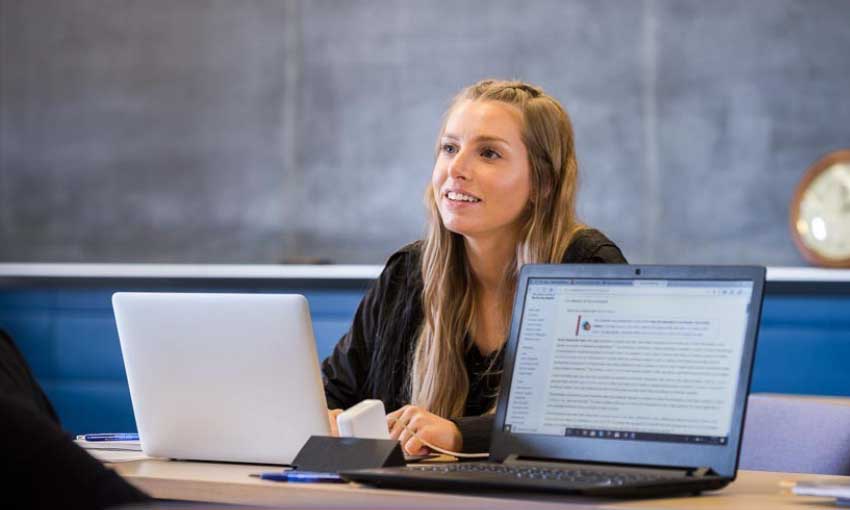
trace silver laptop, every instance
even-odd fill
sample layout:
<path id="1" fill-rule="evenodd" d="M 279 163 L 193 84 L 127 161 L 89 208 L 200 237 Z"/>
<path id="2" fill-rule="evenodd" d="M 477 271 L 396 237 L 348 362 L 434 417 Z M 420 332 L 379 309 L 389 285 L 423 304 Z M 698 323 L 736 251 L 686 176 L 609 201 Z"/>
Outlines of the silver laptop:
<path id="1" fill-rule="evenodd" d="M 330 435 L 327 410 L 307 299 L 300 295 L 183 293 L 115 293 L 112 300 L 134 413 L 143 451 L 150 456 L 187 459 L 276 464 L 289 464 L 311 435 Z"/>

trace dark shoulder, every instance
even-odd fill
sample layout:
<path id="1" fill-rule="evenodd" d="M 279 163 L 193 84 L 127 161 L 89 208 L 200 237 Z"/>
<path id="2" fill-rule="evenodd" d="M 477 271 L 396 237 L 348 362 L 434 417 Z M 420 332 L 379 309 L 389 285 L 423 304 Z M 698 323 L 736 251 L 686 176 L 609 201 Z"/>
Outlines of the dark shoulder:
<path id="1" fill-rule="evenodd" d="M 421 256 L 423 241 L 419 240 L 408 244 L 399 249 L 388 258 L 385 268 L 394 272 L 403 271 L 409 271 L 414 268 L 418 269 Z"/>
<path id="2" fill-rule="evenodd" d="M 398 337 L 397 330 L 416 316 L 420 309 L 422 283 L 421 272 L 419 268 L 419 248 L 416 242 L 395 251 L 387 260 L 379 276 L 371 283 L 362 300 L 355 319 L 362 318 L 362 329 L 369 330 L 364 341 L 371 344 L 389 335 L 393 338 Z"/>
<path id="3" fill-rule="evenodd" d="M 416 241 L 404 246 L 392 254 L 387 260 L 379 279 L 385 286 L 400 286 L 407 287 L 421 285 L 421 270 L 420 265 L 422 245 L 422 241 Z"/>
<path id="4" fill-rule="evenodd" d="M 586 228 L 576 233 L 570 243 L 566 251 L 562 262 L 567 263 L 599 263 L 626 264 L 627 261 L 618 246 L 600 231 L 592 228 Z"/>
<path id="5" fill-rule="evenodd" d="M 402 247 L 392 254 L 389 258 L 387 264 L 388 265 L 393 262 L 402 261 L 408 261 L 414 259 L 418 260 L 421 254 L 423 242 L 422 240 L 417 240 Z"/>

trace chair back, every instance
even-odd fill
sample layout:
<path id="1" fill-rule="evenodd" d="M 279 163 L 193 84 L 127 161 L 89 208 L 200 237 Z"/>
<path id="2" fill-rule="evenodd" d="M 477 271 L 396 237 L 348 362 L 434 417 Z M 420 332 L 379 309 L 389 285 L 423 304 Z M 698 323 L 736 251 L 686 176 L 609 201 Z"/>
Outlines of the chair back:
<path id="1" fill-rule="evenodd" d="M 850 398 L 771 394 L 751 394 L 749 398 L 744 429 L 739 469 L 841 475 L 850 475 Z"/>

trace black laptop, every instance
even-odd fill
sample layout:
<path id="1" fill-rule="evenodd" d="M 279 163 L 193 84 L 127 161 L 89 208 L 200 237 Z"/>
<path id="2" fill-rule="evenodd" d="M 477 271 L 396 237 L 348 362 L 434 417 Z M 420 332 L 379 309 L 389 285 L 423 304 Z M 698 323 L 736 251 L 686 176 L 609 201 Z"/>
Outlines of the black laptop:
<path id="1" fill-rule="evenodd" d="M 384 487 L 431 490 L 495 489 L 617 496 L 645 496 L 694 492 L 721 488 L 735 478 L 762 303 L 765 269 L 760 267 L 589 265 L 527 265 L 521 270 L 488 460 L 342 472 L 344 479 Z"/>

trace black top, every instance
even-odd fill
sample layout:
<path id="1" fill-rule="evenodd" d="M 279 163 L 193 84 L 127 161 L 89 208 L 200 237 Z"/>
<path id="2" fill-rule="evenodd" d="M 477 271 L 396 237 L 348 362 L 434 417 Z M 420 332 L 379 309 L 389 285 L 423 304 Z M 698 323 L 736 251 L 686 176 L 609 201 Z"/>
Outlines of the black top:
<path id="1" fill-rule="evenodd" d="M 21 405 L 28 407 L 34 412 L 40 414 L 58 426 L 60 422 L 58 416 L 50 402 L 33 375 L 24 357 L 10 336 L 0 329 L 0 395 L 18 399 Z"/>
<path id="2" fill-rule="evenodd" d="M 356 312 L 350 331 L 341 338 L 333 352 L 321 365 L 328 408 L 347 408 L 364 399 L 382 400 L 388 413 L 410 402 L 408 382 L 410 363 L 419 330 L 424 320 L 421 299 L 423 285 L 420 265 L 421 241 L 406 246 L 391 256 L 381 274 L 363 298 Z M 485 357 L 467 337 L 466 369 L 469 380 L 469 390 L 464 417 L 452 417 L 462 433 L 464 452 L 482 452 L 488 450 L 493 414 L 482 415 L 492 408 L 499 388 L 503 356 L 503 349 Z M 563 263 L 626 263 L 626 259 L 616 245 L 596 229 L 585 229 L 576 234 L 564 256 Z"/>
<path id="3" fill-rule="evenodd" d="M 112 470 L 107 468 L 74 443 L 61 427 L 52 406 L 33 376 L 27 363 L 10 337 L 0 330 L 0 475 L 3 479 L 4 498 L 17 502 L 18 507 L 31 509 L 78 508 L 98 509 L 151 501 L 151 498 L 127 482 Z"/>

